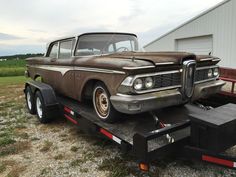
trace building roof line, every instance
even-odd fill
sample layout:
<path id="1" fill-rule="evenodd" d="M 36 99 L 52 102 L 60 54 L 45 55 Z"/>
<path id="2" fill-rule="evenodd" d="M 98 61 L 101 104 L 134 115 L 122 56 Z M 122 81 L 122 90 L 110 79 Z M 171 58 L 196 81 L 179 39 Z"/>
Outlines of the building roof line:
<path id="1" fill-rule="evenodd" d="M 152 44 L 157 41 L 173 32 L 184 26 L 197 19 L 205 15 L 206 14 L 207 14 L 217 8 L 229 2 L 230 1 L 232 0 L 225 0 L 208 9 L 204 11 L 198 15 L 194 17 L 189 20 L 188 20 L 182 24 L 173 29 L 166 33 L 162 35 L 156 39 L 150 42 L 143 46 L 144 48 L 151 44 Z"/>

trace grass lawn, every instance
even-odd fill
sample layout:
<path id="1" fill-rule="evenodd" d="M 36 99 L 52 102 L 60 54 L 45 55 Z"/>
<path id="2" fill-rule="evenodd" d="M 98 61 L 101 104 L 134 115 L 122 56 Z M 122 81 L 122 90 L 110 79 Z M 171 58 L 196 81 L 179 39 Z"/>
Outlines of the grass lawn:
<path id="1" fill-rule="evenodd" d="M 0 77 L 0 87 L 1 85 L 5 85 L 20 84 L 24 84 L 24 82 L 28 79 L 24 76 L 13 76 L 9 77 Z"/>

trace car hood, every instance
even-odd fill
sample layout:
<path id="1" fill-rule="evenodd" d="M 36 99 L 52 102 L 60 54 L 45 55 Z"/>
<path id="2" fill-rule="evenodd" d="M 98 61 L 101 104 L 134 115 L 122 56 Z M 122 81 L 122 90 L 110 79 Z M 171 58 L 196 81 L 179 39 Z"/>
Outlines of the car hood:
<path id="1" fill-rule="evenodd" d="M 138 68 L 142 69 L 143 68 L 154 67 L 162 65 L 181 65 L 184 60 L 195 60 L 198 62 L 204 61 L 208 59 L 211 60 L 215 59 L 215 57 L 205 55 L 197 56 L 193 54 L 184 52 L 122 52 L 120 53 L 110 54 L 106 55 L 98 56 L 85 57 L 75 61 L 75 66 L 77 62 L 80 66 L 94 67 L 98 68 L 115 69 L 121 69 L 125 70 L 127 69 Z"/>

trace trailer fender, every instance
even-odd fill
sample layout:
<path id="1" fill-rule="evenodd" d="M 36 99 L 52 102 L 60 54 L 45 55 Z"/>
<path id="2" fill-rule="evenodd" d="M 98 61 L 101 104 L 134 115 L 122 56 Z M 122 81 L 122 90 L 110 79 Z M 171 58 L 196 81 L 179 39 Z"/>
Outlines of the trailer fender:
<path id="1" fill-rule="evenodd" d="M 54 91 L 52 87 L 49 85 L 41 82 L 30 80 L 31 81 L 27 81 L 25 85 L 25 88 L 28 86 L 30 86 L 30 88 L 34 94 L 35 94 L 38 89 L 41 92 L 43 99 L 44 102 L 47 108 L 48 107 L 58 106 L 58 102 Z M 25 89 L 24 90 L 25 93 Z"/>

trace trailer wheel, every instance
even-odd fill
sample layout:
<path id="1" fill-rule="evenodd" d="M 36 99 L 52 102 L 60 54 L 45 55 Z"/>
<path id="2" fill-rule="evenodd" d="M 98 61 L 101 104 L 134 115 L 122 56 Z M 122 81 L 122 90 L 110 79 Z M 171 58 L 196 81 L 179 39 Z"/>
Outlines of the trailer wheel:
<path id="1" fill-rule="evenodd" d="M 96 113 L 101 120 L 105 122 L 112 123 L 116 121 L 117 121 L 117 117 L 120 113 L 116 111 L 113 107 L 109 98 L 110 98 L 110 95 L 105 85 L 101 82 L 97 82 L 94 87 L 93 92 L 93 102 L 94 108 L 96 112 Z"/>
<path id="2" fill-rule="evenodd" d="M 35 109 L 35 105 L 33 92 L 31 90 L 29 86 L 26 86 L 25 92 L 25 96 L 27 108 L 30 114 L 35 114 L 36 110 Z"/>
<path id="3" fill-rule="evenodd" d="M 50 113 L 47 109 L 44 103 L 42 95 L 40 91 L 37 91 L 35 95 L 35 102 L 36 112 L 38 119 L 41 123 L 47 123 L 51 120 L 50 117 L 51 117 Z"/>

